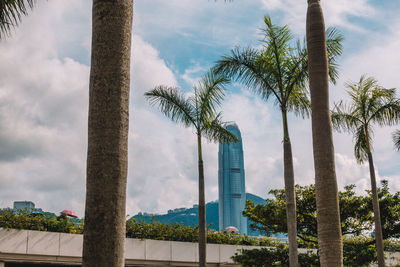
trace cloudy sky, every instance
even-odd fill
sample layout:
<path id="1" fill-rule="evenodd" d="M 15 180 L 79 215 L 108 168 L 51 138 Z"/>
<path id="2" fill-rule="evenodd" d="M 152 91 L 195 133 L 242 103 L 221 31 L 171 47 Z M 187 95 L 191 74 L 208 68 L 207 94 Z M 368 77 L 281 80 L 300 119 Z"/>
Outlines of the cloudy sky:
<path id="1" fill-rule="evenodd" d="M 30 200 L 45 210 L 55 212 L 67 209 L 75 210 L 81 218 L 84 214 L 85 180 L 87 137 L 88 87 L 90 63 L 91 23 L 91 0 L 52 1 L 41 1 L 10 37 L 0 41 L 0 207 L 11 207 L 14 200 Z M 232 2 L 205 0 L 135 0 L 132 56 L 131 113 L 129 143 L 129 163 L 127 213 L 133 215 L 140 211 L 153 212 L 164 212 L 171 208 L 189 207 L 197 202 L 197 176 L 196 141 L 193 131 L 172 123 L 144 100 L 143 93 L 160 84 L 179 87 L 187 92 L 216 60 L 236 46 L 259 46 L 264 15 L 269 14 L 275 24 L 287 24 L 298 38 L 303 38 L 305 31 L 306 0 L 236 0 Z M 398 0 L 338 0 L 334 1 L 322 1 L 327 26 L 336 26 L 345 37 L 343 54 L 340 60 L 340 79 L 336 86 L 331 86 L 332 102 L 347 98 L 343 84 L 350 80 L 356 81 L 364 73 L 374 77 L 386 88 L 399 87 L 400 59 L 400 4 Z M 239 85 L 230 86 L 222 107 L 225 121 L 235 121 L 239 126 L 243 138 L 247 192 L 265 197 L 270 189 L 283 187 L 281 116 L 274 105 L 263 101 Z M 368 166 L 358 165 L 354 159 L 352 137 L 347 134 L 334 134 L 338 187 L 355 183 L 360 194 L 370 187 Z M 312 183 L 314 178 L 310 121 L 290 116 L 289 125 L 293 147 L 296 182 L 304 185 Z M 392 191 L 400 191 L 400 152 L 394 151 L 391 135 L 395 128 L 386 127 L 375 131 L 374 153 L 378 179 L 388 179 Z M 216 200 L 218 195 L 217 180 L 217 161 L 218 145 L 207 143 L 204 147 L 207 201 Z"/>

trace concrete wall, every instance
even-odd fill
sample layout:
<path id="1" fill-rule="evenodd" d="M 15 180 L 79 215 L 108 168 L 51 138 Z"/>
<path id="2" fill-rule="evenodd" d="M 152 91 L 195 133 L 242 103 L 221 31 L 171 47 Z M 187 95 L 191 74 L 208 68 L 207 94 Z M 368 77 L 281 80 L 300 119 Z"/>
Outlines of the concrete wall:
<path id="1" fill-rule="evenodd" d="M 3 262 L 11 262 L 15 261 L 26 262 L 36 262 L 70 264 L 81 264 L 83 235 L 24 230 L 6 229 L 0 229 L 0 267 L 3 267 Z M 167 241 L 134 239 L 128 238 L 126 241 L 126 265 L 155 266 L 197 266 L 198 258 L 198 243 Z M 208 266 L 236 266 L 230 258 L 232 256 L 243 249 L 252 249 L 261 247 L 227 245 L 211 244 L 207 244 L 207 258 Z M 386 253 L 386 262 L 387 266 L 400 266 L 400 252 L 395 253 Z M 306 252 L 306 249 L 299 249 L 299 252 Z"/>
<path id="2" fill-rule="evenodd" d="M 24 261 L 43 262 L 66 263 L 81 263 L 82 253 L 83 235 L 24 230 L 6 229 L 0 229 L 0 262 L 5 261 Z M 126 264 L 158 264 L 156 263 L 183 264 L 189 266 L 198 262 L 198 243 L 167 241 L 134 239 L 128 238 L 126 241 Z M 241 250 L 243 246 L 207 244 L 207 261 L 213 265 L 218 266 L 235 266 L 230 257 Z M 245 248 L 252 248 L 247 246 Z"/>

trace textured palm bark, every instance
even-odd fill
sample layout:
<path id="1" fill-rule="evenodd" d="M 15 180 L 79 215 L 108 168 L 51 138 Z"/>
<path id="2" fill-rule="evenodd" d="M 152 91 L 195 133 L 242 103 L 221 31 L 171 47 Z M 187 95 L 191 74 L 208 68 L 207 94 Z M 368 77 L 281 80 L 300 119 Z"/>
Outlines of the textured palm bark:
<path id="1" fill-rule="evenodd" d="M 308 5 L 306 27 L 306 31 L 309 65 L 309 74 L 312 112 L 312 125 L 313 147 L 315 175 L 318 233 L 318 241 L 320 260 L 321 266 L 334 267 L 339 266 L 343 266 L 343 257 L 338 196 L 338 190 L 335 170 L 334 153 L 329 104 L 328 63 L 326 47 L 325 28 L 323 15 L 319 0 L 308 0 Z"/>
<path id="2" fill-rule="evenodd" d="M 379 267 L 383 267 L 385 266 L 384 255 L 384 248 L 382 230 L 380 214 L 379 202 L 376 181 L 374 166 L 372 154 L 371 152 L 368 152 L 368 157 L 370 174 L 371 184 L 373 210 L 374 214 L 375 232 L 376 245 L 378 260 L 378 265 Z"/>
<path id="3" fill-rule="evenodd" d="M 82 267 L 124 267 L 125 231 L 125 220 L 128 138 L 129 112 L 130 62 L 133 7 L 133 0 L 122 0 L 108 1 L 94 0 L 92 12 L 92 47 L 89 95 L 88 144 L 85 219 Z"/>
<path id="4" fill-rule="evenodd" d="M 205 189 L 204 168 L 203 166 L 202 153 L 201 136 L 202 135 L 198 134 L 198 161 L 199 183 L 199 238 L 199 267 L 206 267 L 206 244 L 207 240 L 206 223 L 205 196 Z"/>
<path id="5" fill-rule="evenodd" d="M 290 141 L 287 123 L 287 116 L 285 111 L 282 111 L 282 115 L 284 132 L 283 150 L 284 158 L 284 177 L 286 200 L 286 207 L 287 225 L 288 231 L 289 253 L 289 263 L 290 267 L 298 266 L 297 236 L 296 203 L 295 188 L 294 173 L 292 153 L 291 143 Z"/>

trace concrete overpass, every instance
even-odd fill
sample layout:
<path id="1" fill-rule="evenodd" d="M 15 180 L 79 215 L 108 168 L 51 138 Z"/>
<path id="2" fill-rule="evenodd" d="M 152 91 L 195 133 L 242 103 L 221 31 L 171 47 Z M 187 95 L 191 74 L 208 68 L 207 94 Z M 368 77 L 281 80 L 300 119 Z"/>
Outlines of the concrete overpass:
<path id="1" fill-rule="evenodd" d="M 76 234 L 57 233 L 26 230 L 4 229 L 0 229 L 0 267 L 19 266 L 15 263 L 34 263 L 77 266 L 81 264 L 83 236 Z M 145 240 L 126 238 L 126 266 L 198 266 L 198 243 L 152 240 Z M 254 248 L 247 246 L 237 246 L 229 245 L 207 244 L 207 258 L 208 266 L 212 267 L 221 266 L 231 267 L 236 266 L 230 258 L 233 255 L 244 247 L 248 249 Z M 22 266 L 30 266 L 28 265 L 19 265 Z"/>
<path id="2" fill-rule="evenodd" d="M 0 267 L 47 267 L 51 266 L 74 267 L 80 266 L 82 261 L 82 252 L 83 236 L 76 234 L 57 233 L 26 230 L 4 229 L 0 228 Z M 127 238 L 125 246 L 126 252 L 125 254 L 126 258 L 125 262 L 127 267 L 139 266 L 144 267 L 177 266 L 198 266 L 198 243 L 151 240 L 144 240 Z M 209 267 L 240 267 L 231 261 L 231 256 L 243 249 L 252 249 L 261 247 L 211 244 L 207 244 L 207 261 Z M 385 253 L 386 258 L 385 262 L 387 266 L 400 266 L 400 252 L 394 253 Z M 307 249 L 299 249 L 299 251 L 304 253 Z"/>

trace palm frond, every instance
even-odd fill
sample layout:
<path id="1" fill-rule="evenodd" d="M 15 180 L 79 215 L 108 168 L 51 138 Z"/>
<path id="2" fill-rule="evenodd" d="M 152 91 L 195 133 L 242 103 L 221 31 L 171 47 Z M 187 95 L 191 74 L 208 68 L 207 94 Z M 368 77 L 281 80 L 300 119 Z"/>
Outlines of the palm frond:
<path id="1" fill-rule="evenodd" d="M 354 153 L 358 162 L 361 163 L 367 159 L 367 153 L 372 151 L 373 130 L 372 123 L 376 123 L 380 126 L 393 125 L 400 121 L 400 100 L 396 98 L 396 91 L 394 88 L 388 89 L 384 88 L 378 84 L 377 80 L 372 77 L 368 77 L 364 74 L 360 78 L 358 82 L 348 82 L 344 85 L 348 88 L 347 92 L 351 99 L 351 105 L 346 108 L 342 102 L 335 106 L 332 116 L 333 127 L 338 130 L 342 129 L 353 133 L 353 139 L 355 143 Z"/>
<path id="2" fill-rule="evenodd" d="M 393 134 L 393 136 L 392 134 L 394 144 L 396 149 L 399 151 L 400 151 L 400 130 L 396 130 Z"/>
<path id="3" fill-rule="evenodd" d="M 376 108 L 376 109 L 371 115 L 369 119 L 369 121 L 375 122 L 376 123 L 381 126 L 391 126 L 397 124 L 400 120 L 400 104 L 398 100 L 396 101 L 391 101 Z"/>
<path id="4" fill-rule="evenodd" d="M 285 77 L 285 97 L 287 100 L 290 96 L 291 92 L 294 88 L 299 88 L 302 90 L 306 88 L 306 83 L 308 79 L 308 63 L 307 50 L 303 47 L 300 46 L 298 41 L 297 55 L 291 55 L 285 63 L 286 74 Z"/>
<path id="5" fill-rule="evenodd" d="M 264 35 L 264 41 L 263 39 L 264 47 L 264 55 L 268 55 L 271 59 L 271 63 L 273 66 L 272 70 L 273 70 L 272 74 L 274 74 L 279 90 L 283 90 L 284 66 L 284 62 L 290 57 L 290 53 L 292 49 L 289 45 L 291 40 L 293 39 L 293 36 L 287 25 L 281 26 L 273 25 L 270 17 L 265 15 L 264 20 L 267 27 L 263 29 Z"/>
<path id="6" fill-rule="evenodd" d="M 343 47 L 342 43 L 344 39 L 343 35 L 335 28 L 329 27 L 326 31 L 326 39 L 327 51 L 329 67 L 329 75 L 330 81 L 334 84 L 336 84 L 336 80 L 337 80 L 339 76 L 337 60 L 337 57 L 341 55 L 343 50 Z"/>
<path id="7" fill-rule="evenodd" d="M 331 116 L 332 124 L 333 128 L 337 131 L 340 132 L 343 130 L 347 132 L 352 132 L 361 125 L 363 124 L 362 120 L 355 115 L 354 114 L 354 113 L 345 106 L 342 101 L 337 104 L 335 104 L 334 108 L 331 112 Z"/>
<path id="8" fill-rule="evenodd" d="M 189 100 L 185 98 L 183 94 L 176 89 L 178 88 L 163 86 L 158 86 L 152 90 L 145 93 L 145 97 L 149 101 L 151 105 L 159 107 L 160 111 L 173 121 L 177 123 L 182 123 L 186 127 L 193 126 L 198 127 L 196 120 L 195 113 L 195 109 Z"/>
<path id="9" fill-rule="evenodd" d="M 224 127 L 225 123 L 221 121 L 221 113 L 218 113 L 212 120 L 204 122 L 203 124 L 202 131 L 202 136 L 203 136 L 208 140 L 212 142 L 224 143 L 228 143 L 237 142 L 239 141 L 238 137 Z"/>
<path id="10" fill-rule="evenodd" d="M 229 82 L 229 79 L 221 75 L 217 75 L 212 72 L 209 72 L 203 76 L 197 88 L 195 95 L 199 96 L 198 97 L 198 106 L 197 108 L 199 112 L 199 120 L 213 116 L 216 111 L 216 107 L 220 105 L 223 98 L 225 94 L 224 92 L 225 90 L 224 86 Z"/>
<path id="11" fill-rule="evenodd" d="M 224 76 L 229 79 L 240 82 L 250 89 L 259 94 L 263 99 L 267 100 L 272 93 L 279 99 L 280 97 L 275 90 L 277 82 L 272 72 L 270 63 L 267 56 L 256 50 L 251 48 L 246 48 L 241 50 L 238 48 L 231 50 L 230 56 L 226 55 L 216 62 L 213 71 L 215 74 Z"/>
<path id="12" fill-rule="evenodd" d="M 291 50 L 289 44 L 293 37 L 291 32 L 287 25 L 281 26 L 276 25 L 272 24 L 271 18 L 268 16 L 264 16 L 264 22 L 267 27 L 262 30 L 264 34 L 264 46 L 266 50 L 270 54 L 274 56 L 277 66 L 280 66 L 279 62 L 283 62 L 280 60 L 285 57 Z"/>
<path id="13" fill-rule="evenodd" d="M 355 141 L 354 152 L 355 157 L 358 163 L 361 163 L 366 162 L 364 161 L 368 159 L 368 151 L 367 138 L 365 130 L 365 126 L 361 125 L 356 130 L 353 137 L 354 141 Z M 369 139 L 371 139 L 371 137 L 369 134 Z"/>
<path id="14" fill-rule="evenodd" d="M 33 7 L 37 0 L 1 0 L 0 5 L 0 39 L 2 39 L 5 35 L 9 35 L 12 28 L 17 26 L 21 20 L 22 16 L 28 14 L 28 10 L 33 8 Z"/>
<path id="15" fill-rule="evenodd" d="M 310 116 L 311 110 L 311 103 L 309 97 L 308 92 L 305 88 L 301 87 L 295 87 L 291 92 L 291 93 L 287 100 L 287 105 L 288 111 L 290 111 L 294 112 L 296 116 L 300 116 L 303 118 L 307 118 Z"/>
<path id="16" fill-rule="evenodd" d="M 329 27 L 326 31 L 327 49 L 327 54 L 331 56 L 336 57 L 341 55 L 343 51 L 343 47 L 342 43 L 344 39 L 344 37 L 337 29 L 333 27 Z"/>

